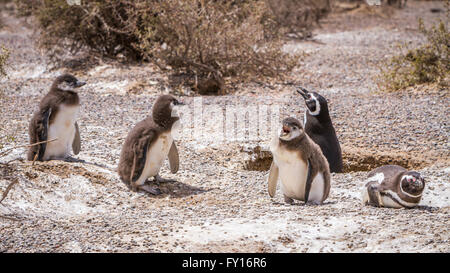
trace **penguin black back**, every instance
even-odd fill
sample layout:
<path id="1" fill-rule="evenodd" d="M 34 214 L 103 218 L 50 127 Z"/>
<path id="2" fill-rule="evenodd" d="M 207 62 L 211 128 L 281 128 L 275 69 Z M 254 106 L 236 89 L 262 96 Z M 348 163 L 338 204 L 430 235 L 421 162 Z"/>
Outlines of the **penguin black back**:
<path id="1" fill-rule="evenodd" d="M 55 79 L 49 91 L 40 102 L 38 110 L 34 114 L 30 122 L 29 128 L 30 144 L 49 140 L 48 139 L 48 130 L 50 125 L 54 122 L 55 118 L 60 110 L 60 105 L 75 106 L 79 105 L 79 96 L 73 89 L 83 86 L 86 83 L 81 81 L 69 74 L 63 74 Z M 31 146 L 28 152 L 27 160 L 42 160 L 48 143 L 41 143 L 43 144 Z"/>
<path id="2" fill-rule="evenodd" d="M 155 102 L 152 109 L 152 114 L 140 122 L 131 130 L 126 138 L 122 148 L 120 159 L 118 167 L 118 172 L 121 179 L 127 186 L 133 190 L 138 190 L 139 186 L 145 189 L 145 185 L 137 185 L 135 184 L 141 177 L 145 169 L 147 162 L 147 153 L 152 146 L 157 141 L 159 137 L 171 131 L 172 127 L 180 118 L 172 115 L 172 105 L 176 105 L 180 102 L 170 95 L 161 95 Z M 169 154 L 169 163 L 172 167 L 172 163 Z M 178 166 L 174 170 L 170 169 L 174 172 L 177 171 Z M 157 167 L 158 172 L 161 166 Z M 175 145 L 172 141 L 171 144 Z"/>
<path id="3" fill-rule="evenodd" d="M 323 96 L 315 92 L 310 92 L 300 86 L 298 92 L 305 99 L 305 103 L 307 108 L 305 112 L 304 123 L 305 131 L 312 140 L 319 145 L 329 164 L 331 172 L 339 173 L 343 170 L 342 153 L 341 148 L 334 128 L 330 116 L 327 101 Z"/>

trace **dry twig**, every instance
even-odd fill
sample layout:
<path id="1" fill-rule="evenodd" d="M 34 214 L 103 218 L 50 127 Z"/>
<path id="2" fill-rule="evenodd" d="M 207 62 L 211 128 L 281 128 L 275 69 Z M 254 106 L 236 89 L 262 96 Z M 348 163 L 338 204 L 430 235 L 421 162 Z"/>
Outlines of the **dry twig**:
<path id="1" fill-rule="evenodd" d="M 0 218 L 2 218 L 14 221 L 19 221 L 20 219 L 15 218 L 3 215 L 0 215 Z"/>
<path id="2" fill-rule="evenodd" d="M 2 203 L 2 202 L 7 196 L 9 192 L 15 184 L 19 182 L 19 179 L 17 178 L 15 178 L 7 187 L 3 194 L 2 195 L 2 199 L 1 197 L 0 204 Z"/>
<path id="3" fill-rule="evenodd" d="M 11 151 L 18 148 L 27 147 L 29 148 L 30 147 L 38 145 L 45 143 L 49 143 L 57 140 L 59 138 L 53 138 L 55 139 L 43 141 L 31 144 L 25 145 L 21 145 L 17 146 L 7 149 L 4 151 L 0 153 L 0 157 L 4 157 L 5 156 Z"/>

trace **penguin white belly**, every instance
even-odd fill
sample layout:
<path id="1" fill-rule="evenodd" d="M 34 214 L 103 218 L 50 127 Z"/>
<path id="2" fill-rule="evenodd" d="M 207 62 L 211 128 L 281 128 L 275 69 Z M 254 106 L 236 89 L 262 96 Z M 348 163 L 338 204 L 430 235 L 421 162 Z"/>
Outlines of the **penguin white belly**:
<path id="1" fill-rule="evenodd" d="M 52 123 L 48 128 L 48 135 L 47 140 L 57 139 L 57 140 L 47 143 L 46 148 L 44 155 L 44 160 L 54 159 L 67 157 L 70 153 L 70 152 L 75 135 L 75 124 L 78 114 L 79 106 L 67 105 L 60 105 L 55 117 Z"/>
<path id="2" fill-rule="evenodd" d="M 399 197 L 397 193 L 390 190 L 388 190 L 383 192 L 388 194 L 389 195 L 384 195 L 382 196 L 382 200 L 384 207 L 395 208 L 401 208 L 405 207 L 410 208 L 414 207 L 418 205 L 418 201 L 417 203 L 406 202 L 408 201 L 403 200 Z"/>
<path id="3" fill-rule="evenodd" d="M 302 161 L 298 160 L 295 162 L 290 163 L 286 162 L 282 162 L 277 164 L 279 167 L 279 175 L 281 182 L 281 189 L 284 194 L 288 197 L 304 201 L 304 193 L 306 181 L 307 173 L 307 166 Z"/>
<path id="4" fill-rule="evenodd" d="M 312 182 L 308 199 L 308 202 L 312 202 L 317 203 L 321 202 L 323 198 L 325 186 L 325 183 L 323 173 L 318 173 L 314 178 Z"/>
<path id="5" fill-rule="evenodd" d="M 148 178 L 155 176 L 159 173 L 159 171 L 165 160 L 168 156 L 169 151 L 173 141 L 172 137 L 171 132 L 167 132 L 160 135 L 156 141 L 152 145 L 147 153 L 146 158 L 144 169 L 140 177 L 136 182 L 137 185 L 143 185 Z"/>
<path id="6" fill-rule="evenodd" d="M 290 151 L 279 147 L 279 139 L 277 137 L 272 140 L 270 147 L 273 157 L 275 163 L 279 169 L 279 178 L 281 182 L 281 189 L 284 194 L 289 197 L 300 200 L 304 200 L 304 193 L 307 174 L 307 166 L 305 162 L 299 159 L 297 152 Z"/>
<path id="7" fill-rule="evenodd" d="M 398 196 L 394 193 L 390 191 L 391 194 L 394 195 L 397 200 L 393 200 L 390 196 L 386 195 L 380 195 L 380 198 L 382 203 L 381 207 L 392 208 L 401 208 L 404 207 L 395 201 L 397 201 L 401 202 L 405 207 L 412 207 L 415 205 L 414 204 L 406 202 L 402 202 Z M 362 191 L 362 203 L 365 205 L 369 203 L 370 199 L 367 187 L 364 187 Z"/>
<path id="8" fill-rule="evenodd" d="M 402 206 L 398 204 L 398 203 L 393 200 L 392 199 L 391 197 L 387 196 L 381 196 L 381 200 L 383 204 L 383 207 L 390 208 L 402 208 Z"/>
<path id="9" fill-rule="evenodd" d="M 369 196 L 367 187 L 365 185 L 362 190 L 361 197 L 362 195 L 362 201 L 363 205 L 364 205 L 368 204 L 369 200 Z"/>

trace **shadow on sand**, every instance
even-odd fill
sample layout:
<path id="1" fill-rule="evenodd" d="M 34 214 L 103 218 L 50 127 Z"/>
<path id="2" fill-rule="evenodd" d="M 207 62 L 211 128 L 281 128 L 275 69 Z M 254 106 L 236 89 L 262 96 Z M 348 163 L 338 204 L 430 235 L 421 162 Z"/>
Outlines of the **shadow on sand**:
<path id="1" fill-rule="evenodd" d="M 173 198 L 180 198 L 188 196 L 195 195 L 203 193 L 210 191 L 209 189 L 204 189 L 186 184 L 178 181 L 161 183 L 152 181 L 147 183 L 159 189 L 161 193 L 157 195 L 147 194 L 151 197 L 156 198 L 165 198 L 169 196 Z"/>

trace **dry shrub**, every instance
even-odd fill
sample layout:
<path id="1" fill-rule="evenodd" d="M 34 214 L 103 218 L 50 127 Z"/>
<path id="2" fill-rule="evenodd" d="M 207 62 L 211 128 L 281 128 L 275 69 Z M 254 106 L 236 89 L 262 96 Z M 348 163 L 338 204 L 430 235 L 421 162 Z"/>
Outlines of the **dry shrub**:
<path id="1" fill-rule="evenodd" d="M 8 49 L 1 45 L 0 48 L 0 78 L 5 77 L 6 75 L 7 60 L 8 60 L 10 54 Z"/>
<path id="2" fill-rule="evenodd" d="M 207 0 L 139 0 L 135 1 L 119 0 L 111 0 L 81 1 L 81 5 L 69 5 L 63 0 L 17 0 L 25 12 L 29 11 L 38 18 L 41 28 L 41 44 L 55 60 L 61 59 L 68 51 L 73 54 L 86 50 L 99 55 L 114 58 L 124 58 L 130 61 L 148 61 L 156 63 L 161 69 L 169 69 L 175 73 L 183 73 L 188 75 L 188 80 L 195 88 L 218 93 L 227 81 L 244 81 L 257 77 L 282 77 L 284 73 L 290 71 L 296 63 L 295 58 L 282 52 L 281 47 L 282 43 L 278 37 L 267 40 L 268 9 L 264 1 L 240 0 L 229 1 Z"/>
<path id="3" fill-rule="evenodd" d="M 381 68 L 381 73 L 378 79 L 379 86 L 388 91 L 394 91 L 419 84 L 426 83 L 437 83 L 443 86 L 448 86 L 448 81 L 450 70 L 450 61 L 449 57 L 450 49 L 450 35 L 443 21 L 438 24 L 433 26 L 429 29 L 425 28 L 422 20 L 419 20 L 419 29 L 421 33 L 425 35 L 427 39 L 427 43 L 417 48 L 408 50 L 406 54 L 393 57 L 387 63 L 385 68 Z M 400 45 L 400 50 L 406 49 L 406 45 Z"/>
<path id="4" fill-rule="evenodd" d="M 138 2 L 120 0 L 104 1 L 82 1 L 82 5 L 69 5 L 66 0 L 16 0 L 19 4 L 19 8 L 24 14 L 29 13 L 35 15 L 39 22 L 42 30 L 40 41 L 40 45 L 47 50 L 49 54 L 55 61 L 64 58 L 68 53 L 75 54 L 85 49 L 102 56 L 115 58 L 119 54 L 123 54 L 130 60 L 139 60 L 141 55 L 135 44 L 139 42 L 136 34 L 138 26 L 137 22 L 140 18 L 138 14 L 146 12 L 137 8 Z"/>
<path id="5" fill-rule="evenodd" d="M 391 7 L 400 9 L 406 7 L 407 0 L 335 0 L 332 4 L 332 8 L 334 12 L 345 12 L 350 11 L 361 8 L 375 8 L 380 6 L 387 7 Z M 385 12 L 386 10 L 382 11 Z"/>
<path id="6" fill-rule="evenodd" d="M 146 21 L 148 24 L 141 33 L 142 49 L 148 57 L 153 59 L 161 67 L 169 66 L 178 72 L 185 72 L 195 76 L 194 86 L 206 93 L 212 93 L 221 89 L 224 78 L 231 78 L 241 81 L 254 77 L 277 77 L 290 70 L 296 64 L 295 59 L 280 51 L 282 44 L 280 40 L 274 39 L 268 41 L 264 39 L 264 25 L 259 23 L 264 12 L 264 3 L 242 3 L 238 5 L 228 1 L 205 1 L 199 0 L 189 1 L 169 0 L 160 2 L 153 6 L 155 12 L 158 16 Z"/>
<path id="7" fill-rule="evenodd" d="M 5 146 L 15 141 L 16 140 L 14 136 L 0 134 L 0 146 L 0 150 L 4 149 Z M 1 127 L 0 129 L 0 133 L 1 133 L 2 129 Z"/>
<path id="8" fill-rule="evenodd" d="M 300 34 L 302 38 L 309 36 L 312 28 L 319 23 L 319 19 L 325 17 L 331 10 L 331 0 L 266 0 L 267 4 L 272 12 L 279 28 L 285 28 L 286 32 Z"/>
<path id="9" fill-rule="evenodd" d="M 14 0 L 14 2 L 16 6 L 16 11 L 18 16 L 30 16 L 36 13 L 41 6 L 43 2 L 42 0 Z"/>
<path id="10" fill-rule="evenodd" d="M 407 0 L 385 0 L 381 2 L 383 3 L 382 4 L 388 5 L 391 6 L 398 8 L 404 8 L 406 6 Z"/>
<path id="11" fill-rule="evenodd" d="M 8 49 L 6 48 L 2 45 L 0 45 L 0 79 L 7 76 L 6 72 L 7 62 L 8 59 L 10 54 Z M 13 141 L 14 141 L 14 137 L 3 134 L 3 133 L 5 126 L 4 124 L 0 124 L 0 150 L 3 149 L 5 145 Z M 0 87 L 0 100 L 5 100 L 3 93 L 3 91 Z"/>

